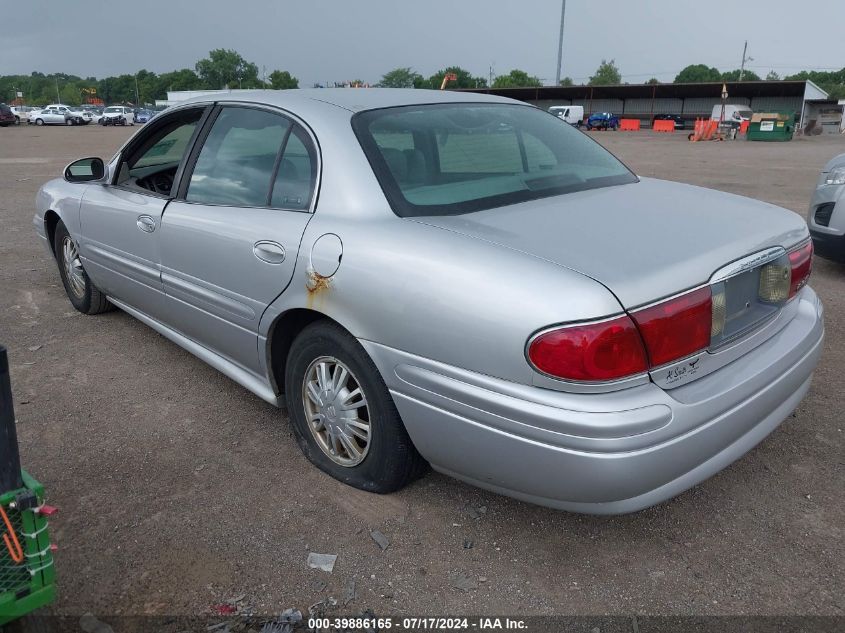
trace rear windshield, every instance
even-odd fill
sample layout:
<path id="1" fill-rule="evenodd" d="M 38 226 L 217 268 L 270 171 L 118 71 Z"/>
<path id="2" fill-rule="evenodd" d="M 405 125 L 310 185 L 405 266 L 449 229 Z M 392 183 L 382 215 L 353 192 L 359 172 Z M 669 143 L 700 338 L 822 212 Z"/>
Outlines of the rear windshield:
<path id="1" fill-rule="evenodd" d="M 361 112 L 353 117 L 353 128 L 395 213 L 400 216 L 457 215 L 582 190 L 636 182 L 636 177 L 615 157 L 593 140 L 555 116 L 530 106 L 501 104 L 437 104 L 391 108 Z"/>

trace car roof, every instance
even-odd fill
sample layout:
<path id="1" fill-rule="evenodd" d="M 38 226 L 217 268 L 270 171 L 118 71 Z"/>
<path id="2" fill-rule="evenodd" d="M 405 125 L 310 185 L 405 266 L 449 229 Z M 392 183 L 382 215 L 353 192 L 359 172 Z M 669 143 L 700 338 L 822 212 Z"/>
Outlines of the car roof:
<path id="1" fill-rule="evenodd" d="M 469 103 L 488 102 L 493 103 L 526 104 L 512 99 L 485 94 L 419 89 L 367 88 L 327 88 L 319 89 L 264 90 L 222 91 L 191 98 L 179 104 L 201 102 L 226 101 L 257 103 L 286 108 L 306 105 L 310 102 L 324 102 L 352 112 L 390 107 L 442 103 Z"/>

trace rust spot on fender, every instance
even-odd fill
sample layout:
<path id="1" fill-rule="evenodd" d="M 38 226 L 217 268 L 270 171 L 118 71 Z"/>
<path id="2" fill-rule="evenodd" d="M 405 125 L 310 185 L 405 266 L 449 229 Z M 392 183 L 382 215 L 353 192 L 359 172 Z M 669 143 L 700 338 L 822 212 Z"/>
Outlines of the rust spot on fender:
<path id="1" fill-rule="evenodd" d="M 306 271 L 306 288 L 308 299 L 308 307 L 313 308 L 315 298 L 321 297 L 330 289 L 332 281 L 331 277 L 326 277 L 317 273 L 314 269 L 309 267 Z"/>

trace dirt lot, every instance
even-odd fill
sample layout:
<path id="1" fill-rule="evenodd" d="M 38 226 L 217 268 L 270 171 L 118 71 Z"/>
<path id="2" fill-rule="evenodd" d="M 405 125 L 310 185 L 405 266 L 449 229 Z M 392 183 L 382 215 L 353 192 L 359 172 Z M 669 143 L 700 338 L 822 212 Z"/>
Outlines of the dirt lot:
<path id="1" fill-rule="evenodd" d="M 843 614 L 843 508 L 843 411 L 845 407 L 845 268 L 817 259 L 812 283 L 826 303 L 827 340 L 813 388 L 795 415 L 759 447 L 719 475 L 670 502 L 628 517 L 598 518 L 553 511 L 484 492 L 433 473 L 400 493 L 381 497 L 352 490 L 318 472 L 301 456 L 284 415 L 121 311 L 93 318 L 77 314 L 66 299 L 54 264 L 36 240 L 31 223 L 35 190 L 73 158 L 91 155 L 109 156 L 134 129 L 21 127 L 0 129 L 0 340 L 9 347 L 23 462 L 47 486 L 51 502 L 62 509 L 53 522 L 61 594 L 53 611 L 68 614 L 200 614 L 234 596 L 261 612 L 307 607 L 330 596 L 343 602 L 353 579 L 356 595 L 344 612 L 455 614 Z M 845 148 L 844 138 L 819 138 L 788 143 L 689 143 L 680 135 L 597 133 L 597 137 L 640 174 L 699 184 L 766 200 L 803 214 L 821 165 Z M 333 574 L 307 568 L 309 551 L 338 554 Z M 385 533 L 391 545 L 383 552 L 369 536 L 373 528 Z"/>

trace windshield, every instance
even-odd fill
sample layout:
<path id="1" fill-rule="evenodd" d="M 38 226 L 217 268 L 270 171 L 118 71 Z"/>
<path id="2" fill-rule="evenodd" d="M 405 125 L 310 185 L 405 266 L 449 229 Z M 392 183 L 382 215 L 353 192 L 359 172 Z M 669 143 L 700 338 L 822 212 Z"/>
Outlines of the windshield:
<path id="1" fill-rule="evenodd" d="M 353 117 L 353 128 L 395 213 L 400 216 L 455 215 L 588 189 L 637 182 L 636 178 L 623 164 L 596 142 L 556 117 L 533 107 L 501 104 L 438 104 L 400 107 L 361 112 Z"/>
<path id="2" fill-rule="evenodd" d="M 109 107 L 105 109 L 105 113 L 117 113 L 122 112 L 122 108 L 118 107 Z"/>

